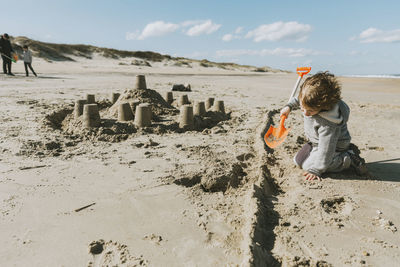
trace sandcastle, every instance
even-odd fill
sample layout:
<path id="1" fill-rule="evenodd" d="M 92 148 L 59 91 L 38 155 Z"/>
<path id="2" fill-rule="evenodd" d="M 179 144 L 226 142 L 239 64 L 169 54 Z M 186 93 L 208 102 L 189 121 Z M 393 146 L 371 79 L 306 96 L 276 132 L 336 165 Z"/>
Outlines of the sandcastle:
<path id="1" fill-rule="evenodd" d="M 75 101 L 75 105 L 71 110 L 71 107 L 64 107 L 46 116 L 45 123 L 54 129 L 60 130 L 66 134 L 74 135 L 74 138 L 118 142 L 124 140 L 135 134 L 152 133 L 156 134 L 171 133 L 181 133 L 187 131 L 201 131 L 212 128 L 222 121 L 230 119 L 230 113 L 226 114 L 223 100 L 215 101 L 211 96 L 205 101 L 199 101 L 194 99 L 190 101 L 187 94 L 181 95 L 174 100 L 172 92 L 167 92 L 161 96 L 157 91 L 147 88 L 146 80 L 144 75 L 136 75 L 135 88 L 127 89 L 122 93 L 113 92 L 109 94 L 108 99 L 96 100 L 95 94 L 87 94 L 85 99 L 79 99 Z"/>

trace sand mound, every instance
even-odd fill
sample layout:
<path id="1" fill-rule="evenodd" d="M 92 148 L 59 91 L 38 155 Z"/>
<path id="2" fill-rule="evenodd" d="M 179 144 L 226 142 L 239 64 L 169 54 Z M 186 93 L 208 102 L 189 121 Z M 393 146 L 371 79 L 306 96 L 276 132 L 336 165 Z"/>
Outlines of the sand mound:
<path id="1" fill-rule="evenodd" d="M 118 108 L 121 103 L 129 103 L 132 107 L 137 103 L 149 103 L 151 106 L 152 114 L 157 116 L 162 115 L 175 115 L 180 112 L 174 107 L 166 102 L 160 94 L 154 90 L 150 89 L 126 89 L 124 93 L 119 97 L 117 101 L 109 110 L 109 116 L 116 117 L 118 113 Z"/>
<path id="2" fill-rule="evenodd" d="M 183 149 L 188 152 L 188 158 L 197 157 L 199 162 L 205 162 L 202 169 L 194 171 L 191 168 L 187 169 L 183 166 L 174 172 L 173 183 L 187 187 L 192 187 L 199 184 L 201 189 L 206 192 L 225 192 L 230 188 L 238 188 L 243 181 L 244 177 L 247 175 L 244 170 L 247 166 L 247 162 L 254 156 L 251 154 L 241 155 L 235 158 L 234 155 L 212 151 L 209 147 L 191 147 Z"/>

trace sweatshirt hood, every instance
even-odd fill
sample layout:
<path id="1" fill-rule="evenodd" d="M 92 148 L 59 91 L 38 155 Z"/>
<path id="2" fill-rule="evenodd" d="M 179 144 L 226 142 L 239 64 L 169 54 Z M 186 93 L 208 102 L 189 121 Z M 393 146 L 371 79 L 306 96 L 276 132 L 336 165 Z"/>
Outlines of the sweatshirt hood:
<path id="1" fill-rule="evenodd" d="M 336 124 L 347 123 L 347 122 L 349 118 L 350 110 L 346 103 L 344 103 L 341 99 L 331 110 L 327 111 L 323 111 L 319 113 L 318 114 L 318 115 L 327 120 L 331 122 Z"/>

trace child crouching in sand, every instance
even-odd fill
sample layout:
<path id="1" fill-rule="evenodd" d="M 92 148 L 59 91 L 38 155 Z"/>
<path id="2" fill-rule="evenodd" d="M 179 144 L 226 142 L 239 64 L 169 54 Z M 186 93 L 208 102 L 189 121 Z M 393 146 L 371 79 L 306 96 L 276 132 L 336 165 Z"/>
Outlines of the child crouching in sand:
<path id="1" fill-rule="evenodd" d="M 309 141 L 297 153 L 294 158 L 296 165 L 305 170 L 304 176 L 309 180 L 321 180 L 320 176 L 326 172 L 339 172 L 353 166 L 358 174 L 364 174 L 367 172 L 364 160 L 353 152 L 350 148 L 351 137 L 347 127 L 347 122 L 349 118 L 350 110 L 346 103 L 341 100 L 341 88 L 339 83 L 334 76 L 328 72 L 319 72 L 305 80 L 300 89 L 298 98 L 293 97 L 285 107 L 281 110 L 280 114 L 288 116 L 291 110 L 300 107 L 304 115 L 304 126 L 305 134 Z"/>

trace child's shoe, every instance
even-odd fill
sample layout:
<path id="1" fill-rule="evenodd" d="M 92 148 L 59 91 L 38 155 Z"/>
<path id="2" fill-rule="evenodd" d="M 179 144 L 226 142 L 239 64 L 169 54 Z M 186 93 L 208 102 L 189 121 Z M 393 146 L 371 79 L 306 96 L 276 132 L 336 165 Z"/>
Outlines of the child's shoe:
<path id="1" fill-rule="evenodd" d="M 350 168 L 351 164 L 352 161 L 350 156 L 348 154 L 350 153 L 346 153 L 343 159 L 343 162 L 342 169 L 345 170 L 349 168 Z"/>
<path id="2" fill-rule="evenodd" d="M 348 153 L 350 157 L 351 161 L 351 165 L 354 169 L 356 171 L 357 175 L 361 175 L 360 176 L 369 174 L 368 171 L 367 167 L 365 163 L 365 160 L 358 155 L 353 152 L 353 150 L 349 150 Z"/>

